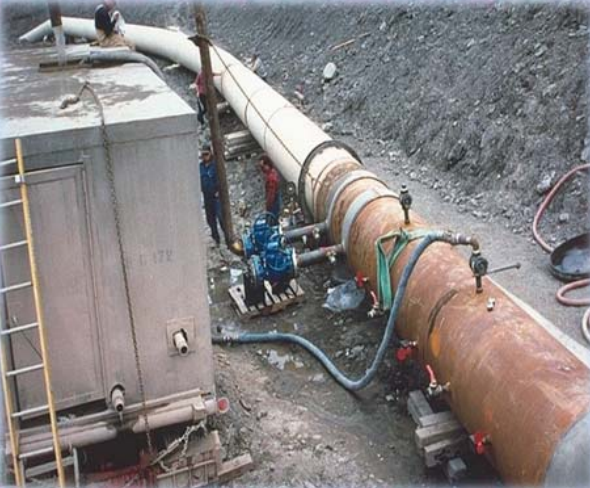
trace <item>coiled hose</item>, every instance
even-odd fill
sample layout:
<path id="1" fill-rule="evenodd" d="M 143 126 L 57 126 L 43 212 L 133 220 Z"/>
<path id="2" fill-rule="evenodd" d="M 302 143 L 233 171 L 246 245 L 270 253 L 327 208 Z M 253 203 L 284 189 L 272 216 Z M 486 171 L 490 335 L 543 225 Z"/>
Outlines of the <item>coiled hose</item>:
<path id="1" fill-rule="evenodd" d="M 548 194 L 541 204 L 534 218 L 532 230 L 534 238 L 543 250 L 551 254 L 554 248 L 547 243 L 539 234 L 538 227 L 541 218 L 547 208 L 564 183 L 577 173 L 584 170 L 590 169 L 590 164 L 586 164 L 575 167 L 561 177 Z M 569 299 L 565 295 L 572 290 L 590 285 L 590 279 L 583 279 L 563 286 L 557 291 L 556 298 L 560 303 L 566 306 L 585 306 L 590 305 L 590 299 Z M 581 325 L 582 333 L 586 341 L 590 343 L 590 307 L 584 314 Z"/>
<path id="2" fill-rule="evenodd" d="M 361 378 L 354 380 L 343 374 L 321 349 L 308 340 L 298 335 L 287 333 L 272 332 L 258 333 L 247 332 L 231 335 L 213 336 L 213 344 L 220 344 L 287 343 L 296 344 L 306 350 L 319 361 L 341 386 L 348 390 L 357 391 L 367 386 L 373 380 L 394 336 L 395 330 L 395 323 L 411 275 L 422 253 L 434 242 L 442 241 L 454 244 L 467 244 L 467 242 L 456 242 L 450 234 L 442 231 L 433 231 L 425 235 L 414 250 L 402 273 L 396 292 L 382 339 L 372 363 Z"/>

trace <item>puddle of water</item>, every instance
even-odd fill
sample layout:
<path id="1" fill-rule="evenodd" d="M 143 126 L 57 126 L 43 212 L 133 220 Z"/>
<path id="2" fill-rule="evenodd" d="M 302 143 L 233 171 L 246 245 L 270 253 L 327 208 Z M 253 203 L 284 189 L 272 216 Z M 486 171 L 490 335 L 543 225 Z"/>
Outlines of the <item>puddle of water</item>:
<path id="1" fill-rule="evenodd" d="M 289 369 L 300 369 L 305 366 L 303 362 L 295 358 L 289 354 L 280 354 L 275 350 L 268 350 L 266 357 L 268 363 L 282 371 L 287 367 Z"/>

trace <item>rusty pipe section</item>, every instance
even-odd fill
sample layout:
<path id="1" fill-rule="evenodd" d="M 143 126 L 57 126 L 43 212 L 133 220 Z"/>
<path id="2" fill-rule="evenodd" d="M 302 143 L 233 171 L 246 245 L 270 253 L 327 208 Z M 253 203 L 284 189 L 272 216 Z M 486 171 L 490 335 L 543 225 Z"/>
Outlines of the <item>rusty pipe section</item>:
<path id="1" fill-rule="evenodd" d="M 589 480 L 590 440 L 587 435 L 590 419 L 590 361 L 586 353 L 578 353 L 536 315 L 487 277 L 483 278 L 483 292 L 476 293 L 473 274 L 464 259 L 444 243 L 435 243 L 423 254 L 410 280 L 396 326 L 401 338 L 416 342 L 420 361 L 430 366 L 440 383 L 450 385 L 443 395 L 457 417 L 470 433 L 479 433 L 487 437 L 486 455 L 507 483 L 535 485 L 587 485 Z M 395 194 L 374 174 L 365 170 L 353 150 L 344 144 L 333 140 L 297 109 L 227 52 L 215 47 L 212 53 L 213 70 L 222 75 L 215 78 L 215 85 L 260 145 L 269 155 L 284 178 L 296 184 L 302 205 L 313 222 L 327 221 L 331 243 L 344 246 L 350 266 L 367 277 L 370 288 L 377 290 L 375 243 L 380 236 L 399 228 L 412 229 L 429 227 L 424 219 L 412 211 L 411 224 L 405 225 L 404 213 Z M 140 50 L 173 60 L 194 71 L 200 71 L 198 49 L 183 35 L 162 29 L 128 25 L 127 35 Z M 92 20 L 62 18 L 66 34 L 94 39 L 95 35 Z M 415 244 L 415 240 L 401 255 L 390 271 L 394 288 Z M 23 39 L 34 42 L 50 30 L 48 23 L 26 34 Z M 494 298 L 496 304 L 492 312 L 486 309 L 487 300 Z"/>

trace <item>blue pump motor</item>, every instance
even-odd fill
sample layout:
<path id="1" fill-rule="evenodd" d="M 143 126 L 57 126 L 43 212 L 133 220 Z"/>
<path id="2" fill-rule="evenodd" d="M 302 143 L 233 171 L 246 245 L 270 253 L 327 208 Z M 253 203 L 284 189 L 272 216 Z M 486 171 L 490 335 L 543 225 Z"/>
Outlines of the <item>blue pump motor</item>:
<path id="1" fill-rule="evenodd" d="M 244 233 L 242 239 L 244 251 L 244 257 L 247 259 L 255 255 L 261 255 L 265 250 L 269 239 L 276 233 L 280 233 L 280 226 L 269 225 L 266 213 L 257 217 L 256 218 L 251 229 Z"/>
<path id="2" fill-rule="evenodd" d="M 294 247 L 286 246 L 283 236 L 279 232 L 275 232 L 269 238 L 263 251 L 259 254 L 252 255 L 248 261 L 248 270 L 245 276 L 245 297 L 248 305 L 264 302 L 264 282 L 268 280 L 274 293 L 281 293 L 287 288 L 290 282 L 297 274 L 297 261 Z"/>

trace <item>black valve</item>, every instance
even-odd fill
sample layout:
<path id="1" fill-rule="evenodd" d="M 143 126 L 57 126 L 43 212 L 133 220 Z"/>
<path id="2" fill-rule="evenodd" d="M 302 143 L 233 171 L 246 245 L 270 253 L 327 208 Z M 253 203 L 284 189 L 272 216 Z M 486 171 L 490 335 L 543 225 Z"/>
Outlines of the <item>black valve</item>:
<path id="1" fill-rule="evenodd" d="M 474 275 L 476 283 L 476 293 L 480 293 L 483 291 L 482 280 L 483 276 L 487 275 L 488 267 L 488 263 L 487 259 L 482 256 L 480 250 L 478 249 L 472 252 L 471 256 L 469 261 L 470 267 Z"/>
<path id="2" fill-rule="evenodd" d="M 404 222 L 406 225 L 410 224 L 410 220 L 409 213 L 412 203 L 412 198 L 406 185 L 404 183 L 401 188 L 399 200 L 401 206 L 404 212 Z"/>

